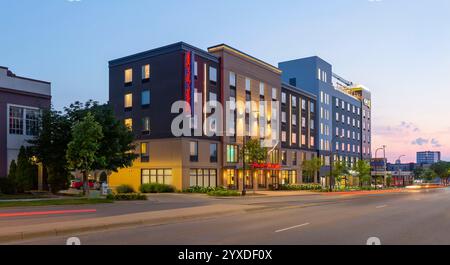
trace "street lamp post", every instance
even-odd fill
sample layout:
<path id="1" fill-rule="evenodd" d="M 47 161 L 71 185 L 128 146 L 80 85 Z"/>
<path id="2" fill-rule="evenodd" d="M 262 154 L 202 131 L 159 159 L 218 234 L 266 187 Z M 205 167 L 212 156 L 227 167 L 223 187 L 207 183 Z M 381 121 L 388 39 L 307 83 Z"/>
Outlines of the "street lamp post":
<path id="1" fill-rule="evenodd" d="M 376 149 L 375 153 L 375 157 L 377 160 L 378 156 L 378 154 L 377 156 L 379 150 L 383 150 L 383 161 L 384 169 L 383 176 L 385 180 L 386 178 L 387 166 L 386 159 L 386 155 L 385 148 L 386 150 L 386 145 L 384 145 L 380 148 Z M 377 175 L 375 178 L 375 189 L 377 189 Z"/>
<path id="2" fill-rule="evenodd" d="M 402 157 L 406 157 L 406 155 L 400 155 L 397 160 L 398 162 L 399 160 L 399 165 L 397 166 L 399 166 L 398 170 L 399 176 L 402 180 L 403 186 L 405 186 L 405 181 L 403 177 L 401 175 L 402 171 L 401 166 L 401 159 Z"/>

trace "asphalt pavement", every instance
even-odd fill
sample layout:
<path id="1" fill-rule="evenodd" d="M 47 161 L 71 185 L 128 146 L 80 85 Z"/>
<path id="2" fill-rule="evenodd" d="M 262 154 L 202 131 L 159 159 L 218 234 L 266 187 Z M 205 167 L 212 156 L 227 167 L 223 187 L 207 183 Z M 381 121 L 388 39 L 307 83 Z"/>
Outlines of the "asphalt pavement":
<path id="1" fill-rule="evenodd" d="M 81 244 L 91 245 L 104 244 L 131 245 L 138 244 L 151 245 L 194 244 L 218 245 L 229 244 L 252 245 L 260 244 L 265 245 L 281 244 L 302 245 L 316 244 L 323 245 L 365 245 L 369 238 L 378 238 L 382 244 L 450 244 L 450 190 L 446 189 L 396 194 L 330 197 L 314 195 L 309 196 L 228 200 L 227 203 L 265 206 L 261 210 L 218 217 L 211 217 L 162 225 L 133 227 L 90 233 L 74 234 L 73 237 L 79 237 Z M 61 245 L 66 243 L 67 237 L 54 237 L 52 238 L 40 238 L 28 241 L 16 242 L 14 244 L 53 245 Z M 193 197 L 191 203 L 210 204 L 219 201 L 223 204 L 225 200 L 211 200 L 200 197 Z"/>

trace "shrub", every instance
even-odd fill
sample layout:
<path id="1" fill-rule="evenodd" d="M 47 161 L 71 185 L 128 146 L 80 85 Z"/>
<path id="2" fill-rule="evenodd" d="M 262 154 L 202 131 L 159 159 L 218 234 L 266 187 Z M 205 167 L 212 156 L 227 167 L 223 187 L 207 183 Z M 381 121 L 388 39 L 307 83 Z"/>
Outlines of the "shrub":
<path id="1" fill-rule="evenodd" d="M 118 194 L 128 194 L 133 193 L 135 192 L 133 187 L 129 185 L 121 185 L 117 187 L 116 190 Z"/>
<path id="2" fill-rule="evenodd" d="M 186 190 L 185 191 L 185 192 L 190 193 L 197 193 L 206 194 L 210 192 L 219 191 L 223 191 L 227 190 L 223 187 L 207 187 L 193 186 Z"/>
<path id="3" fill-rule="evenodd" d="M 107 195 L 107 199 L 110 200 L 121 201 L 125 201 L 142 200 L 147 200 L 147 196 L 144 195 L 139 193 L 125 193 L 127 194 L 122 193 L 118 193 L 116 194 L 111 194 Z"/>
<path id="4" fill-rule="evenodd" d="M 232 190 L 214 190 L 216 191 L 211 191 L 207 193 L 210 196 L 226 197 L 239 196 L 240 196 L 240 193 L 236 191 Z"/>
<path id="5" fill-rule="evenodd" d="M 174 187 L 170 185 L 154 183 L 149 183 L 151 184 L 144 184 L 140 186 L 140 192 L 145 193 L 170 193 L 175 192 L 175 187 Z"/>
<path id="6" fill-rule="evenodd" d="M 13 182 L 10 178 L 4 177 L 0 177 L 0 193 L 1 193 L 9 195 L 15 194 L 16 192 L 15 186 Z"/>
<path id="7" fill-rule="evenodd" d="M 288 184 L 286 185 L 282 185 L 280 186 L 280 190 L 290 191 L 301 190 L 317 191 L 321 191 L 322 190 L 322 186 L 319 184 L 302 184 L 294 185 Z"/>

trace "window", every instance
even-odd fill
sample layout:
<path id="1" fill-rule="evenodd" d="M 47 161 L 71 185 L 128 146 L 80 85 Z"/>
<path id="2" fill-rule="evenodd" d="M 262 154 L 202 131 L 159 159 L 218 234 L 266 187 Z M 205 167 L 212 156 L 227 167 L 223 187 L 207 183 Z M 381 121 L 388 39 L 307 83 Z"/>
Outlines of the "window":
<path id="1" fill-rule="evenodd" d="M 311 146 L 315 146 L 315 137 L 313 136 L 310 137 L 310 142 Z"/>
<path id="2" fill-rule="evenodd" d="M 277 99 L 277 89 L 276 88 L 272 88 L 272 99 L 275 100 Z"/>
<path id="3" fill-rule="evenodd" d="M 282 137 L 281 135 L 282 141 L 282 142 L 286 142 L 287 140 L 287 138 L 286 131 L 282 131 Z"/>
<path id="4" fill-rule="evenodd" d="M 19 107 L 15 107 L 11 106 L 10 108 L 9 115 L 9 132 L 10 134 L 19 135 L 23 135 L 24 131 L 23 113 L 24 109 Z"/>
<path id="5" fill-rule="evenodd" d="M 302 99 L 301 104 L 302 102 L 302 110 L 306 110 L 306 100 Z"/>
<path id="6" fill-rule="evenodd" d="M 314 119 L 311 119 L 310 122 L 310 129 L 313 130 L 315 129 L 315 123 Z"/>
<path id="7" fill-rule="evenodd" d="M 127 84 L 131 84 L 133 79 L 132 77 L 133 73 L 133 71 L 130 67 L 130 69 L 126 69 L 124 73 L 125 82 L 123 83 Z"/>
<path id="8" fill-rule="evenodd" d="M 264 96 L 265 94 L 265 84 L 261 82 L 260 83 L 259 89 L 260 91 L 260 96 Z"/>
<path id="9" fill-rule="evenodd" d="M 320 68 L 318 68 L 317 75 L 317 79 L 320 80 L 321 80 L 321 74 L 322 72 Z"/>
<path id="10" fill-rule="evenodd" d="M 133 102 L 132 98 L 132 94 L 130 92 L 129 94 L 125 94 L 124 97 L 124 105 L 125 109 L 127 109 L 132 108 Z"/>
<path id="11" fill-rule="evenodd" d="M 339 115 L 340 117 L 339 113 L 336 113 L 336 121 L 339 121 Z"/>
<path id="12" fill-rule="evenodd" d="M 297 115 L 293 114 L 292 117 L 292 125 L 296 126 L 297 124 Z"/>
<path id="13" fill-rule="evenodd" d="M 234 88 L 236 88 L 236 74 L 234 72 L 230 72 L 229 74 L 229 78 L 230 86 Z"/>
<path id="14" fill-rule="evenodd" d="M 216 93 L 210 92 L 209 95 L 209 101 L 210 105 L 216 107 L 217 105 L 217 95 Z"/>
<path id="15" fill-rule="evenodd" d="M 130 130 L 132 130 L 133 124 L 133 120 L 130 118 L 126 119 L 124 121 L 125 126 Z"/>
<path id="16" fill-rule="evenodd" d="M 293 97 L 292 95 L 291 102 L 292 107 L 296 108 L 297 106 L 297 99 L 294 95 Z"/>
<path id="17" fill-rule="evenodd" d="M 218 146 L 215 142 L 214 144 L 210 144 L 210 162 L 212 163 L 216 163 L 218 161 L 217 150 Z"/>
<path id="18" fill-rule="evenodd" d="M 142 80 L 148 80 L 150 77 L 150 65 L 148 64 L 143 66 L 142 67 Z"/>
<path id="19" fill-rule="evenodd" d="M 141 104 L 142 106 L 146 106 L 150 105 L 150 91 L 148 90 L 144 90 L 143 92 L 142 90 L 141 97 Z"/>
<path id="20" fill-rule="evenodd" d="M 190 161 L 193 162 L 198 162 L 198 142 L 194 141 L 191 141 L 190 144 Z"/>
<path id="21" fill-rule="evenodd" d="M 190 186 L 193 187 L 197 187 L 195 186 L 202 187 L 216 187 L 217 185 L 217 171 L 214 169 L 191 169 L 190 172 Z"/>
<path id="22" fill-rule="evenodd" d="M 142 184 L 156 183 L 169 185 L 173 185 L 173 180 L 172 169 L 143 169 L 141 172 L 141 178 Z"/>
<path id="23" fill-rule="evenodd" d="M 282 92 L 282 104 L 286 104 L 286 93 Z"/>
<path id="24" fill-rule="evenodd" d="M 250 92 L 251 90 L 251 80 L 249 78 L 245 78 L 245 90 Z"/>
<path id="25" fill-rule="evenodd" d="M 26 135 L 31 136 L 37 136 L 39 131 L 40 111 L 38 110 L 29 109 L 25 109 L 25 121 Z"/>
<path id="26" fill-rule="evenodd" d="M 217 69 L 213 67 L 209 67 L 209 79 L 211 83 L 216 84 L 217 82 Z"/>
<path id="27" fill-rule="evenodd" d="M 306 137 L 307 136 L 303 135 L 301 137 L 301 145 L 306 145 Z"/>
<path id="28" fill-rule="evenodd" d="M 142 133 L 145 134 L 149 134 L 150 132 L 150 119 L 149 117 L 146 117 L 142 118 Z"/>
<path id="29" fill-rule="evenodd" d="M 197 78 L 198 76 L 198 63 L 196 60 L 194 63 L 194 77 Z"/>
<path id="30" fill-rule="evenodd" d="M 141 162 L 146 163 L 144 162 L 149 162 L 149 156 L 148 143 L 146 142 L 142 142 L 140 145 L 141 152 L 140 150 L 140 152 Z"/>
<path id="31" fill-rule="evenodd" d="M 286 151 L 282 151 L 281 153 L 281 157 L 282 163 L 283 165 L 287 165 L 287 153 Z"/>
<path id="32" fill-rule="evenodd" d="M 296 133 L 292 133 L 291 139 L 292 138 L 291 140 L 292 144 L 297 144 L 297 134 Z"/>
<path id="33" fill-rule="evenodd" d="M 237 163 L 238 161 L 238 146 L 236 145 L 227 145 L 227 163 Z"/>
<path id="34" fill-rule="evenodd" d="M 315 112 L 315 106 L 314 102 L 311 102 L 310 105 L 310 112 L 313 113 Z"/>
<path id="35" fill-rule="evenodd" d="M 282 122 L 282 123 L 286 123 L 286 112 L 283 111 L 282 114 L 282 118 L 281 116 Z"/>
<path id="36" fill-rule="evenodd" d="M 297 86 L 297 79 L 295 78 L 290 78 L 289 80 L 289 84 L 292 86 Z"/>
<path id="37" fill-rule="evenodd" d="M 306 118 L 304 117 L 302 117 L 302 128 L 306 128 Z"/>
<path id="38" fill-rule="evenodd" d="M 296 166 L 298 161 L 297 156 L 297 152 L 292 152 L 292 156 L 293 162 L 291 163 L 295 166 Z"/>

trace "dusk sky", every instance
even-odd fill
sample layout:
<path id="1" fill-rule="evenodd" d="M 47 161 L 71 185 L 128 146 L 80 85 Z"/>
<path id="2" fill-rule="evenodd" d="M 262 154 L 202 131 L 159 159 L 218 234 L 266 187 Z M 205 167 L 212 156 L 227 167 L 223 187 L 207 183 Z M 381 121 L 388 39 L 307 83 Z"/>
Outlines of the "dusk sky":
<path id="1" fill-rule="evenodd" d="M 357 83 L 361 83 L 371 89 L 373 102 L 373 150 L 386 143 L 388 159 L 392 161 L 401 155 L 407 155 L 401 162 L 415 162 L 415 151 L 440 150 L 445 160 L 450 160 L 450 107 L 450 0 L 279 0 L 275 1 L 255 0 L 229 0 L 225 1 L 177 0 L 1 0 L 0 21 L 2 28 L 0 35 L 0 65 L 8 67 L 18 75 L 51 81 L 54 106 L 59 109 L 77 100 L 85 101 L 91 98 L 106 103 L 108 95 L 108 61 L 113 59 L 176 42 L 183 41 L 203 49 L 221 43 L 226 43 L 274 65 L 281 61 L 317 55 L 333 64 L 334 72 Z"/>

